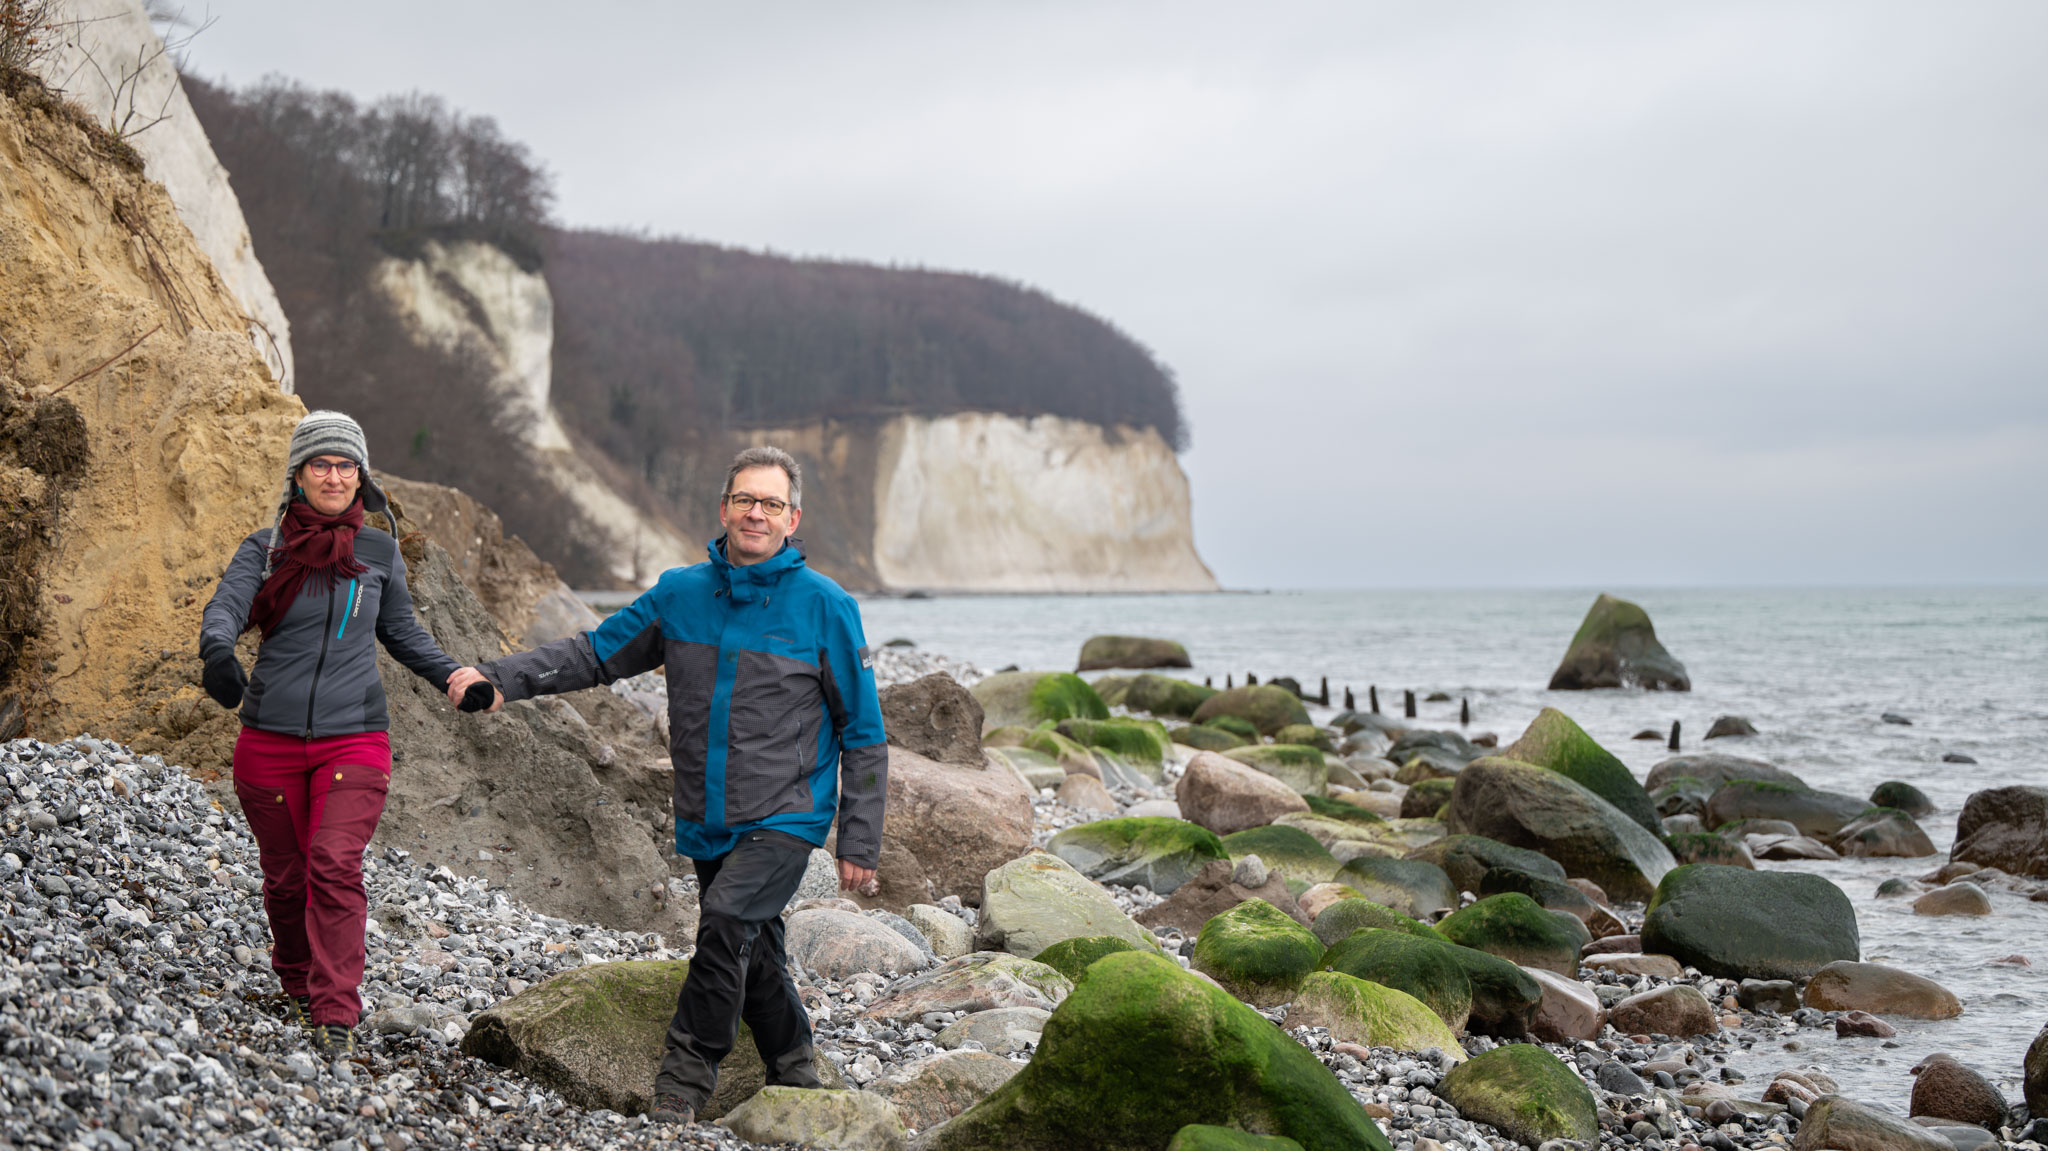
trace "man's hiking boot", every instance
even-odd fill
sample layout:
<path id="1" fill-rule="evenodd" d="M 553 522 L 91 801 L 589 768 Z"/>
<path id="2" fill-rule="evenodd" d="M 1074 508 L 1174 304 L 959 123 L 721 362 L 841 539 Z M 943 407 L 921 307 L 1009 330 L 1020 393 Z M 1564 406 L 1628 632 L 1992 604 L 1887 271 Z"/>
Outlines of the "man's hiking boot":
<path id="1" fill-rule="evenodd" d="M 354 1054 L 355 1048 L 352 1028 L 343 1024 L 327 1024 L 313 1027 L 311 1031 L 312 1046 L 317 1053 L 326 1059 L 345 1058 Z"/>
<path id="2" fill-rule="evenodd" d="M 661 1093 L 656 1096 L 648 1114 L 652 1121 L 665 1124 L 686 1125 L 693 1123 L 695 1114 L 693 1105 L 680 1095 L 669 1093 Z"/>

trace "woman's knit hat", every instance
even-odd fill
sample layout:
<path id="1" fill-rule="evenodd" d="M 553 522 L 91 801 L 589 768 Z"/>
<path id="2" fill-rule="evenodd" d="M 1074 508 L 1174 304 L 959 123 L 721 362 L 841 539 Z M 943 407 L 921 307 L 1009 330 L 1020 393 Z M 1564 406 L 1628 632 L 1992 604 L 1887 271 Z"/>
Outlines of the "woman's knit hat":
<path id="1" fill-rule="evenodd" d="M 307 461 L 320 456 L 340 456 L 355 460 L 359 466 L 359 496 L 365 513 L 383 513 L 388 508 L 388 499 L 371 475 L 364 432 L 356 421 L 344 413 L 328 410 L 314 410 L 297 424 L 289 445 L 287 470 L 282 494 L 271 529 L 269 548 L 273 551 L 282 544 L 282 522 L 296 491 L 296 474 Z M 264 577 L 268 577 L 271 563 L 266 559 Z"/>

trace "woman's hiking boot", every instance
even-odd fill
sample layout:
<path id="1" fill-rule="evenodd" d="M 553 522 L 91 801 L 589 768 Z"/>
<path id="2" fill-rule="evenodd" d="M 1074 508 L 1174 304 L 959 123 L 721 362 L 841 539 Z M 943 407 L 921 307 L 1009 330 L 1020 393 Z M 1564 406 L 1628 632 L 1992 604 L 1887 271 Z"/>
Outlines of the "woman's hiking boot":
<path id="1" fill-rule="evenodd" d="M 310 1013 L 311 1002 L 310 995 L 286 995 L 284 1004 L 285 1020 L 289 1025 L 310 1031 L 313 1026 Z"/>
<path id="2" fill-rule="evenodd" d="M 344 1024 L 326 1024 L 313 1027 L 311 1033 L 312 1045 L 316 1053 L 327 1059 L 344 1058 L 354 1055 L 355 1047 L 352 1028 Z"/>

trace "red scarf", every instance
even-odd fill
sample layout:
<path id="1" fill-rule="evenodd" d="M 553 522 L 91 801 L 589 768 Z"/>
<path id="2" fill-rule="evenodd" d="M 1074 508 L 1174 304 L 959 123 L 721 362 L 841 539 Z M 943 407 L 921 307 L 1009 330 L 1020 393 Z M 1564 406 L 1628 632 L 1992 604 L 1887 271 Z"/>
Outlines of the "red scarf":
<path id="1" fill-rule="evenodd" d="M 259 628 L 266 640 L 304 588 L 326 593 L 340 580 L 369 570 L 354 559 L 353 544 L 365 518 L 360 498 L 338 515 L 324 515 L 302 500 L 292 501 L 282 522 L 282 546 L 271 550 L 272 572 L 255 597 L 250 614 L 250 625 Z"/>

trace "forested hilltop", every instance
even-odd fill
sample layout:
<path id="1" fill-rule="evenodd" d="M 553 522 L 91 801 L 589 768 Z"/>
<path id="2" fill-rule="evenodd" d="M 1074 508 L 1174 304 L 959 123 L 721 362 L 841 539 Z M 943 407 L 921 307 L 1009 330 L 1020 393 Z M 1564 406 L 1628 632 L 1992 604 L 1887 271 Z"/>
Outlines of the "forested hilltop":
<path id="1" fill-rule="evenodd" d="M 813 513 L 804 533 L 821 565 L 853 586 L 872 585 L 872 475 L 844 457 L 871 455 L 875 433 L 893 416 L 984 412 L 1023 417 L 1054 415 L 1111 429 L 1151 430 L 1176 450 L 1188 444 L 1173 377 L 1148 350 L 1103 320 L 1030 288 L 983 276 L 779 257 L 684 240 L 560 228 L 551 221 L 552 186 L 541 162 L 485 117 L 464 115 L 420 94 L 367 103 L 274 78 L 236 91 L 187 77 L 191 98 L 244 207 L 256 248 L 292 324 L 299 362 L 297 390 L 310 406 L 338 406 L 362 418 L 384 468 L 471 491 L 576 583 L 603 585 L 606 561 L 575 528 L 576 509 L 531 483 L 523 417 L 506 413 L 480 355 L 424 345 L 375 280 L 387 261 L 412 259 L 430 242 L 486 241 L 543 276 L 552 299 L 552 405 L 573 443 L 624 497 L 697 540 L 714 532 L 716 481 L 733 448 L 772 431 L 800 453 L 838 444 L 838 462 L 808 459 L 824 482 L 870 490 L 838 492 Z"/>

